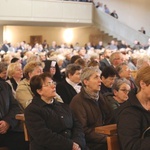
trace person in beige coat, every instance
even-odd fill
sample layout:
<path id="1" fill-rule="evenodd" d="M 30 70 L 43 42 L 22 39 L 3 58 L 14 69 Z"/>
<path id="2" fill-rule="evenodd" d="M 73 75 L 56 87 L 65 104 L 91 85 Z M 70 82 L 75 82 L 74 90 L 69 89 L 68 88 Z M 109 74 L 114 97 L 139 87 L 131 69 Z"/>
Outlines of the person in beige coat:
<path id="1" fill-rule="evenodd" d="M 37 75 L 41 75 L 39 74 L 43 73 L 43 68 L 44 66 L 42 62 L 36 61 L 32 61 L 28 63 L 27 63 L 24 68 L 23 71 L 25 78 L 21 81 L 20 82 L 17 88 L 16 93 L 16 98 L 19 102 L 23 108 L 24 109 L 30 104 L 32 100 L 34 95 L 31 90 L 30 85 L 30 80 L 33 76 Z M 61 102 L 63 102 L 59 95 L 57 93 L 56 97 L 56 101 L 57 100 Z"/>
<path id="2" fill-rule="evenodd" d="M 22 106 L 23 108 L 27 108 L 26 107 L 31 101 L 33 97 L 33 94 L 30 87 L 30 80 L 34 75 L 38 75 L 42 73 L 43 71 L 43 66 L 41 62 L 33 61 L 32 61 L 27 64 L 26 65 L 23 70 L 23 71 L 25 78 L 21 81 L 20 82 L 17 88 L 16 93 L 16 98 Z"/>

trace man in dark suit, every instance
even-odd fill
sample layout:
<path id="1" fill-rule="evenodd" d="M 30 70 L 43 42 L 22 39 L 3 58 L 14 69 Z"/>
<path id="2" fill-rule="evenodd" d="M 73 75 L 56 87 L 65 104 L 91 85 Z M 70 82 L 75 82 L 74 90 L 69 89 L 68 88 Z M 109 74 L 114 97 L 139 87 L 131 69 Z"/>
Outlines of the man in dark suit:
<path id="1" fill-rule="evenodd" d="M 9 43 L 5 40 L 2 46 L 1 50 L 5 51 L 5 53 L 9 50 L 10 44 L 11 43 Z"/>
<path id="2" fill-rule="evenodd" d="M 103 57 L 104 55 L 104 60 L 103 58 L 100 62 L 100 70 L 102 71 L 106 66 L 110 66 L 111 64 L 109 60 L 109 58 L 111 54 L 111 50 L 107 49 L 104 51 Z"/>
<path id="3" fill-rule="evenodd" d="M 72 99 L 76 94 L 80 92 L 80 90 L 81 86 L 77 84 L 81 83 L 80 82 L 81 66 L 74 64 L 69 64 L 66 68 L 65 74 L 66 76 L 65 80 L 58 84 L 57 83 L 56 90 L 57 92 L 61 97 L 64 102 L 65 103 L 70 104 L 70 103 Z"/>
<path id="4" fill-rule="evenodd" d="M 102 41 L 99 41 L 98 46 L 97 44 L 96 49 L 100 49 L 104 48 L 103 43 Z"/>
<path id="5" fill-rule="evenodd" d="M 114 10 L 110 15 L 115 18 L 118 19 L 118 15 L 115 10 Z"/>

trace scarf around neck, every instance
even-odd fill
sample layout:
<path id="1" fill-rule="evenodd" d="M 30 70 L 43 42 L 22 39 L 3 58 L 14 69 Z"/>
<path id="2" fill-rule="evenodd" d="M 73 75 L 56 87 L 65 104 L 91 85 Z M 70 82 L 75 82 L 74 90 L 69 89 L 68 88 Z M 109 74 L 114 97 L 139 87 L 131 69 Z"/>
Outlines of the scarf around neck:
<path id="1" fill-rule="evenodd" d="M 85 92 L 90 98 L 95 100 L 98 101 L 99 97 L 99 92 L 93 93 L 95 92 L 92 92 L 88 89 L 85 87 L 83 87 L 83 88 Z"/>

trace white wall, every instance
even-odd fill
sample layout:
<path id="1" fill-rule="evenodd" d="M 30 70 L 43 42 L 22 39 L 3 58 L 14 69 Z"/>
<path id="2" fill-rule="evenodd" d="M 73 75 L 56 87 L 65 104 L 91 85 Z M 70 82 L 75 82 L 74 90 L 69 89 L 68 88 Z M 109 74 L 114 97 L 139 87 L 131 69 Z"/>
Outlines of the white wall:
<path id="1" fill-rule="evenodd" d="M 47 22 L 55 22 L 64 23 L 68 22 L 73 23 L 87 23 L 91 24 L 92 22 L 92 5 L 89 3 L 72 2 L 68 1 L 59 1 L 39 0 L 0 0 L 0 24 L 2 20 L 3 21 L 9 21 L 7 22 L 14 21 L 23 21 L 32 22 L 36 23 L 37 21 L 46 23 Z"/>
<path id="2" fill-rule="evenodd" d="M 131 27 L 137 30 L 139 30 L 141 27 L 142 26 L 145 28 L 146 32 L 146 34 L 150 36 L 150 18 L 149 20 L 150 14 L 150 0 L 93 0 L 96 2 L 98 1 L 104 3 L 102 4 L 107 4 L 108 8 L 109 6 L 110 11 L 116 10 L 117 13 L 119 17 L 119 20 L 125 23 Z"/>

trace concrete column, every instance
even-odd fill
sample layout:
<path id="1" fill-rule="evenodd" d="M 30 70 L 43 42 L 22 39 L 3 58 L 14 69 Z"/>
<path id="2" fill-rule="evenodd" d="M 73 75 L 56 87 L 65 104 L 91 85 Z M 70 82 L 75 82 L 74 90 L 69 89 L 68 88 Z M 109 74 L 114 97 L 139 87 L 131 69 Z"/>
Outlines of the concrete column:
<path id="1" fill-rule="evenodd" d="M 0 25 L 0 46 L 3 42 L 3 25 Z"/>

